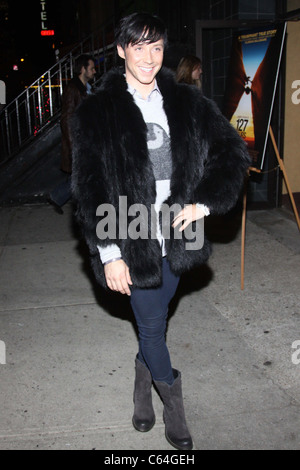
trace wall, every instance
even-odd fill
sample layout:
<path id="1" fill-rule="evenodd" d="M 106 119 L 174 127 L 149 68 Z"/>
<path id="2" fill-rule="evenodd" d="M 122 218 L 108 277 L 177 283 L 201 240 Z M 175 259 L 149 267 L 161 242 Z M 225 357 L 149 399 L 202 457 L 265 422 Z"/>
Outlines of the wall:
<path id="1" fill-rule="evenodd" d="M 300 22 L 288 22 L 287 34 L 286 73 L 286 89 L 285 112 L 284 143 L 284 162 L 292 192 L 300 192 L 300 63 L 299 59 L 300 55 Z M 300 0 L 288 0 L 288 12 L 300 8 Z M 285 185 L 283 185 L 283 194 L 287 193 Z"/>
<path id="2" fill-rule="evenodd" d="M 114 0 L 79 0 L 79 16 L 81 20 L 81 37 L 85 37 L 102 26 L 109 18 L 111 18 L 114 12 Z"/>

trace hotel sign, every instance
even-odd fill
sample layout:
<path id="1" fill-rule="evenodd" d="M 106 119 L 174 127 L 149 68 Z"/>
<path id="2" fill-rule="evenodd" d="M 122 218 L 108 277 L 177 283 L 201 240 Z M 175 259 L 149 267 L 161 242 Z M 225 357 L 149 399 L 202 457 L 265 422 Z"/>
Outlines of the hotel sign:
<path id="1" fill-rule="evenodd" d="M 48 21 L 47 14 L 46 0 L 40 0 L 41 10 L 41 35 L 44 36 L 54 36 L 54 30 L 48 29 L 47 24 Z"/>

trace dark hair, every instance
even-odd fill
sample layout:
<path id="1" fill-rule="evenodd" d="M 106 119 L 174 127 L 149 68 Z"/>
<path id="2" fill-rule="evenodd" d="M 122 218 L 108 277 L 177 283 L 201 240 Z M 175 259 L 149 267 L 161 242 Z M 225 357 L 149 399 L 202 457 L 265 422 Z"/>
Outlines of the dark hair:
<path id="1" fill-rule="evenodd" d="M 95 60 L 93 56 L 86 54 L 82 54 L 76 59 L 75 64 L 75 71 L 74 69 L 75 75 L 80 75 L 82 67 L 87 68 L 90 60 L 94 62 L 95 62 Z"/>
<path id="2" fill-rule="evenodd" d="M 183 56 L 179 63 L 176 72 L 176 78 L 179 83 L 182 83 L 193 84 L 199 87 L 200 89 L 201 85 L 201 80 L 195 80 L 192 78 L 192 74 L 195 69 L 199 67 L 203 68 L 202 67 L 202 63 L 201 59 L 195 56 L 191 55 Z"/>
<path id="3" fill-rule="evenodd" d="M 167 33 L 166 28 L 163 22 L 159 17 L 146 13 L 134 13 L 130 15 L 122 18 L 115 32 L 115 44 L 120 45 L 123 49 L 130 44 L 134 45 L 145 42 L 152 43 L 156 42 L 162 38 L 164 41 L 164 46 L 167 47 Z"/>

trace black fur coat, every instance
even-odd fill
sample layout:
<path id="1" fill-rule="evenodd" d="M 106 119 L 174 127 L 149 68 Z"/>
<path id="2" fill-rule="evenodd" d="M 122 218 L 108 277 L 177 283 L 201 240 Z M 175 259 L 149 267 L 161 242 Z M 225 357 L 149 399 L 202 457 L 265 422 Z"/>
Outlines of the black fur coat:
<path id="1" fill-rule="evenodd" d="M 118 213 L 119 196 L 127 196 L 128 206 L 135 203 L 144 204 L 150 210 L 156 199 L 155 181 L 147 146 L 147 128 L 140 111 L 128 90 L 123 71 L 111 70 L 104 78 L 96 94 L 83 101 L 75 114 L 73 122 L 73 163 L 72 186 L 73 196 L 77 206 L 77 217 L 89 248 L 96 279 L 106 287 L 104 273 L 97 247 L 115 243 L 120 247 L 123 258 L 129 267 L 133 285 L 137 287 L 155 287 L 161 283 L 161 251 L 158 241 L 149 237 L 145 239 L 118 239 L 118 229 L 116 238 L 103 240 L 97 239 L 96 228 L 99 218 L 96 214 L 98 205 L 105 203 L 112 204 Z M 170 130 L 172 161 L 171 194 L 166 203 L 170 205 L 177 203 L 181 205 L 197 202 L 207 205 L 212 214 L 225 214 L 236 204 L 250 160 L 245 144 L 231 125 L 222 115 L 215 104 L 206 98 L 194 86 L 175 83 L 172 72 L 164 68 L 157 75 L 158 85 L 163 97 L 165 110 Z M 206 261 L 210 254 L 210 245 L 206 239 L 202 249 L 187 251 L 185 247 L 185 239 L 176 239 L 172 228 L 170 239 L 166 241 L 167 256 L 173 273 L 180 274 Z"/>

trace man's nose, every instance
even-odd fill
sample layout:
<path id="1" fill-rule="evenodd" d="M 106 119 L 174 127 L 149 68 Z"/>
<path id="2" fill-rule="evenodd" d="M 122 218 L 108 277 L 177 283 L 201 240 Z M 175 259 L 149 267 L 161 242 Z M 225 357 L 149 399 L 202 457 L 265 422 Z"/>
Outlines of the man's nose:
<path id="1" fill-rule="evenodd" d="M 148 63 L 152 63 L 153 61 L 152 54 L 151 50 L 146 48 L 144 56 L 144 61 Z"/>

